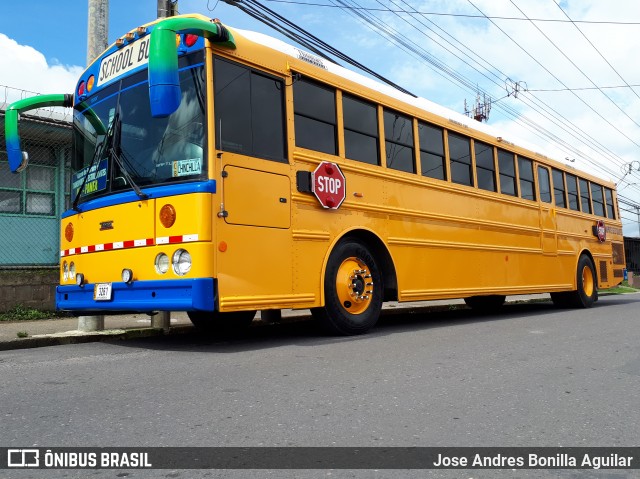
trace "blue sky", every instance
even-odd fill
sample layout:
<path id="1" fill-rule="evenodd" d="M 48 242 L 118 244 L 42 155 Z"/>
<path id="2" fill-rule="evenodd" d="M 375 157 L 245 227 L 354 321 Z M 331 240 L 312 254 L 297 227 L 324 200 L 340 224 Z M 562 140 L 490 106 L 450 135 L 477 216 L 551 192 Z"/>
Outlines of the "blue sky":
<path id="1" fill-rule="evenodd" d="M 571 165 L 615 182 L 619 181 L 627 164 L 640 164 L 640 89 L 620 88 L 594 90 L 592 86 L 640 85 L 640 71 L 637 67 L 637 53 L 640 49 L 640 3 L 635 0 L 564 0 L 559 3 L 555 0 L 358 0 L 358 5 L 379 10 L 387 7 L 411 9 L 426 13 L 469 14 L 485 13 L 489 16 L 566 19 L 560 7 L 574 20 L 621 22 L 637 21 L 638 25 L 579 23 L 579 29 L 569 23 L 474 19 L 466 17 L 398 14 L 373 10 L 366 12 L 379 22 L 396 30 L 421 51 L 421 58 L 407 53 L 357 19 L 351 11 L 262 0 L 265 5 L 409 90 L 461 113 L 465 102 L 474 103 L 476 88 L 486 91 L 494 101 L 489 123 L 515 140 L 521 138 L 536 145 L 556 159 L 576 159 Z M 45 93 L 71 92 L 86 60 L 87 0 L 3 1 L 0 29 L 0 85 Z M 156 18 L 156 0 L 110 0 L 109 42 L 131 29 Z M 236 8 L 216 0 L 180 0 L 180 13 L 199 13 L 218 18 L 231 27 L 255 30 L 274 36 L 278 35 Z M 629 199 L 640 202 L 640 171 L 633 171 L 619 186 L 619 191 Z M 638 235 L 638 225 L 636 214 L 627 214 L 626 231 Z M 463 86 L 443 72 L 444 67 L 465 78 L 467 85 Z M 530 90 L 515 97 L 508 85 L 514 82 Z M 0 103 L 12 92 L 0 87 Z M 337 0 L 299 0 L 308 2 L 329 4 Z M 423 59 L 427 57 L 442 64 L 437 68 Z M 579 89 L 573 92 L 532 90 L 561 90 L 566 87 Z"/>

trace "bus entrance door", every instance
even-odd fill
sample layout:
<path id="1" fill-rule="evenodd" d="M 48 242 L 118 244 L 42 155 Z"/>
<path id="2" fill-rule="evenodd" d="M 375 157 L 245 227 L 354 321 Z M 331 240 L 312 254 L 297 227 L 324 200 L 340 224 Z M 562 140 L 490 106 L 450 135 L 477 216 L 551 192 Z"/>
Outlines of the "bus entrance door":
<path id="1" fill-rule="evenodd" d="M 542 203 L 540 209 L 541 244 L 543 254 L 557 255 L 557 220 L 556 211 L 553 205 Z"/>
<path id="2" fill-rule="evenodd" d="M 291 216 L 291 184 L 287 175 L 227 164 L 223 169 L 222 185 L 223 209 L 217 216 L 223 221 L 217 221 L 217 264 L 220 311 L 231 311 L 241 309 L 266 309 L 284 301 L 292 293 L 291 240 L 290 234 Z"/>

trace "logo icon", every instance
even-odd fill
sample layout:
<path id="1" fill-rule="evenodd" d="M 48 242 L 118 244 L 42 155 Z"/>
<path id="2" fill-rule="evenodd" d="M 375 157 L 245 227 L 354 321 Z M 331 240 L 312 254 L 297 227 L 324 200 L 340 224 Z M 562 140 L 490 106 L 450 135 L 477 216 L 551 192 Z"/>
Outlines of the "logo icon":
<path id="1" fill-rule="evenodd" d="M 114 220 L 112 220 L 108 221 L 100 222 L 100 231 L 106 230 L 110 230 L 114 228 L 113 225 Z"/>
<path id="2" fill-rule="evenodd" d="M 9 468 L 32 468 L 39 467 L 39 449 L 8 449 L 7 464 Z"/>

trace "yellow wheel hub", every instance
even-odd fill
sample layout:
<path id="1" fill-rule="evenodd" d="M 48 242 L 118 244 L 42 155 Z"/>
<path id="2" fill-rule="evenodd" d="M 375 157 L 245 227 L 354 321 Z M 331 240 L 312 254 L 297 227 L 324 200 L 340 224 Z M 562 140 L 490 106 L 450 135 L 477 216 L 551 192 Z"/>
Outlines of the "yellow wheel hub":
<path id="1" fill-rule="evenodd" d="M 342 306 L 348 313 L 356 315 L 360 314 L 366 311 L 371 303 L 373 292 L 373 281 L 368 266 L 361 259 L 354 257 L 349 257 L 343 261 L 338 270 L 336 277 L 336 290 L 338 298 Z"/>
<path id="2" fill-rule="evenodd" d="M 590 267 L 584 265 L 582 272 L 582 284 L 584 292 L 589 297 L 593 296 L 595 286 L 594 277 L 593 273 Z"/>

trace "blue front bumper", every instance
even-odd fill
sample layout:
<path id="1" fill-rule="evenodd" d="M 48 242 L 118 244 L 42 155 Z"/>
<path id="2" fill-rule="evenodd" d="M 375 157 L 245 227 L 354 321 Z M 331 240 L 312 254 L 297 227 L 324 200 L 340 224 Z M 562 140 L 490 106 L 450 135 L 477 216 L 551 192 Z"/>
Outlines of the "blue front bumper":
<path id="1" fill-rule="evenodd" d="M 191 279 L 155 281 L 135 281 L 131 284 L 112 282 L 112 299 L 107 301 L 94 301 L 94 284 L 89 283 L 82 286 L 58 286 L 56 292 L 56 306 L 57 310 L 74 311 L 138 311 L 142 312 L 157 311 L 213 311 L 215 306 L 215 287 L 213 278 Z"/>

